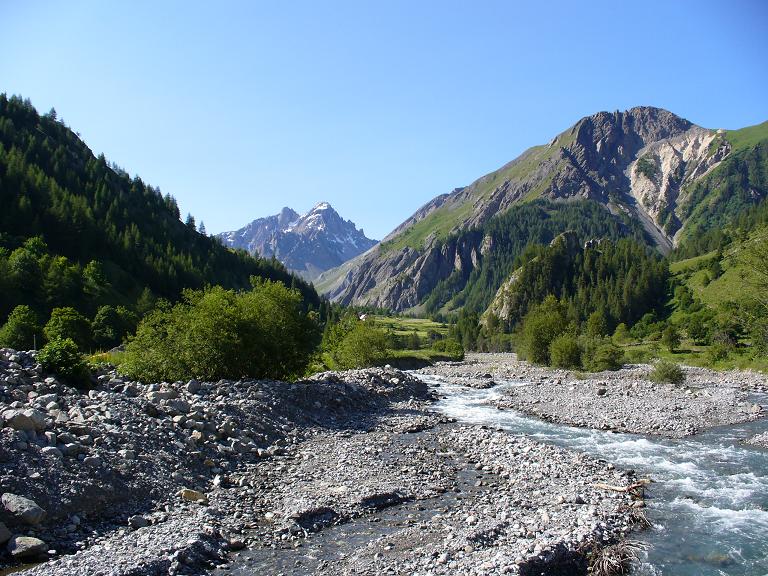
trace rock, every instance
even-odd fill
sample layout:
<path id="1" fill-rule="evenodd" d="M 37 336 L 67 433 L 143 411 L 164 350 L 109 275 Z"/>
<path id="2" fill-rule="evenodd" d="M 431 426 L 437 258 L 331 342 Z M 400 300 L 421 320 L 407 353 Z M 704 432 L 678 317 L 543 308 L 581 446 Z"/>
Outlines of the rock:
<path id="1" fill-rule="evenodd" d="M 25 536 L 14 536 L 8 541 L 7 549 L 14 559 L 32 559 L 37 558 L 47 553 L 48 547 L 45 542 L 37 538 Z"/>
<path id="2" fill-rule="evenodd" d="M 41 452 L 43 455 L 52 456 L 59 459 L 63 459 L 63 453 L 57 448 L 53 446 L 42 447 Z"/>
<path id="3" fill-rule="evenodd" d="M 188 393 L 194 394 L 198 392 L 201 388 L 200 384 L 197 380 L 193 379 L 187 382 L 186 389 Z"/>
<path id="4" fill-rule="evenodd" d="M 129 518 L 128 523 L 132 528 L 137 529 L 143 528 L 149 525 L 149 521 L 143 516 L 139 515 L 134 515 Z"/>
<path id="5" fill-rule="evenodd" d="M 178 492 L 178 495 L 184 500 L 191 502 L 196 502 L 202 504 L 208 504 L 208 499 L 206 495 L 198 491 L 188 488 L 184 488 Z"/>
<path id="6" fill-rule="evenodd" d="M 1 498 L 2 504 L 6 510 L 24 522 L 31 525 L 37 525 L 46 517 L 46 511 L 36 504 L 34 501 L 12 493 L 4 493 Z"/>
<path id="7" fill-rule="evenodd" d="M 607 391 L 608 390 L 604 387 L 599 387 L 597 390 L 597 394 L 598 396 L 602 396 L 606 395 Z"/>
<path id="8" fill-rule="evenodd" d="M 12 534 L 9 530 L 4 523 L 0 522 L 0 544 L 4 544 L 11 538 Z"/>
<path id="9" fill-rule="evenodd" d="M 3 412 L 2 416 L 6 426 L 21 431 L 31 431 L 44 429 L 45 419 L 41 412 L 32 409 L 24 410 L 15 409 Z M 42 428 L 39 427 L 42 420 Z"/>
<path id="10" fill-rule="evenodd" d="M 127 460 L 135 460 L 136 458 L 136 452 L 133 450 L 126 449 L 122 449 L 118 451 L 118 454 L 122 459 Z"/>

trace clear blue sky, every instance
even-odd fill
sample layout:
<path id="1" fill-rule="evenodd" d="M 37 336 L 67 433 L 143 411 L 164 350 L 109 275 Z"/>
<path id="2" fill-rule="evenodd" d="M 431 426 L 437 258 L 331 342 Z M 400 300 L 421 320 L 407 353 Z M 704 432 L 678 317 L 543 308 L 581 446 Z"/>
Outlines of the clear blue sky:
<path id="1" fill-rule="evenodd" d="M 324 199 L 379 239 L 429 199 L 469 182 L 507 162 L 531 145 L 545 142 L 583 116 L 599 111 L 650 105 L 664 107 L 702 126 L 736 128 L 768 120 L 768 1 L 607 1 L 455 2 L 379 1 L 319 2 L 67 1 L 0 0 L 0 91 L 27 96 L 42 113 L 53 107 L 92 149 L 173 196 L 213 233 L 236 228 L 288 205 L 302 212 Z"/>

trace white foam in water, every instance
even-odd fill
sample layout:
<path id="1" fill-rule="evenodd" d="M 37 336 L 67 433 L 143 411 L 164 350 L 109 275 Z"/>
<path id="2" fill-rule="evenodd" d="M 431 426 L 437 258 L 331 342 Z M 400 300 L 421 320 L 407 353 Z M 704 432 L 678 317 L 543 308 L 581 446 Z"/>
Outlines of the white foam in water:
<path id="1" fill-rule="evenodd" d="M 652 545 L 634 572 L 644 576 L 768 576 L 768 452 L 733 443 L 750 432 L 742 425 L 690 439 L 670 440 L 627 434 L 619 434 L 552 424 L 509 410 L 499 411 L 487 401 L 502 397 L 504 389 L 529 384 L 521 381 L 505 381 L 492 389 L 478 390 L 451 384 L 438 377 L 420 377 L 427 383 L 439 387 L 439 392 L 447 397 L 436 405 L 439 410 L 466 423 L 483 424 L 529 435 L 539 440 L 582 451 L 608 460 L 622 467 L 635 469 L 638 474 L 651 477 L 655 482 L 648 487 L 648 513 L 654 529 L 635 535 Z M 752 434 L 768 427 L 767 419 L 750 428 Z"/>

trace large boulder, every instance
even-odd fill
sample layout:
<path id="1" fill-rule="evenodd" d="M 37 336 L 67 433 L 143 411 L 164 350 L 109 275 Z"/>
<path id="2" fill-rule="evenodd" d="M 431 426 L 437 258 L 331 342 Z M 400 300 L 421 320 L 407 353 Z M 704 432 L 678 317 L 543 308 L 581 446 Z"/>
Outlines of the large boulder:
<path id="1" fill-rule="evenodd" d="M 46 517 L 46 511 L 35 503 L 33 500 L 11 493 L 4 493 L 0 499 L 4 508 L 9 512 L 22 521 L 31 525 L 37 525 Z"/>

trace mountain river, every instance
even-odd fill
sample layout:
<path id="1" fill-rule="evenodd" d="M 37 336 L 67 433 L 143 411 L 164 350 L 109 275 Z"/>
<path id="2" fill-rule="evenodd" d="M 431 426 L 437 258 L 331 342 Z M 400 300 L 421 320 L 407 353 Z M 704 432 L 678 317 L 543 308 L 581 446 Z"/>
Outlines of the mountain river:
<path id="1" fill-rule="evenodd" d="M 768 429 L 768 418 L 745 424 L 712 429 L 691 438 L 673 439 L 598 431 L 548 423 L 513 411 L 500 411 L 486 402 L 501 394 L 506 387 L 525 386 L 526 382 L 504 381 L 491 389 L 479 390 L 450 384 L 438 377 L 419 375 L 423 380 L 436 387 L 442 398 L 436 405 L 436 409 L 464 423 L 480 424 L 528 435 L 538 440 L 581 451 L 623 467 L 634 469 L 640 477 L 651 477 L 654 481 L 646 491 L 648 517 L 654 528 L 633 535 L 634 539 L 643 541 L 649 546 L 640 564 L 632 573 L 643 575 L 705 576 L 716 575 L 743 576 L 768 576 L 768 450 L 742 445 L 739 440 Z M 768 404 L 768 395 L 752 397 L 753 402 Z"/>

